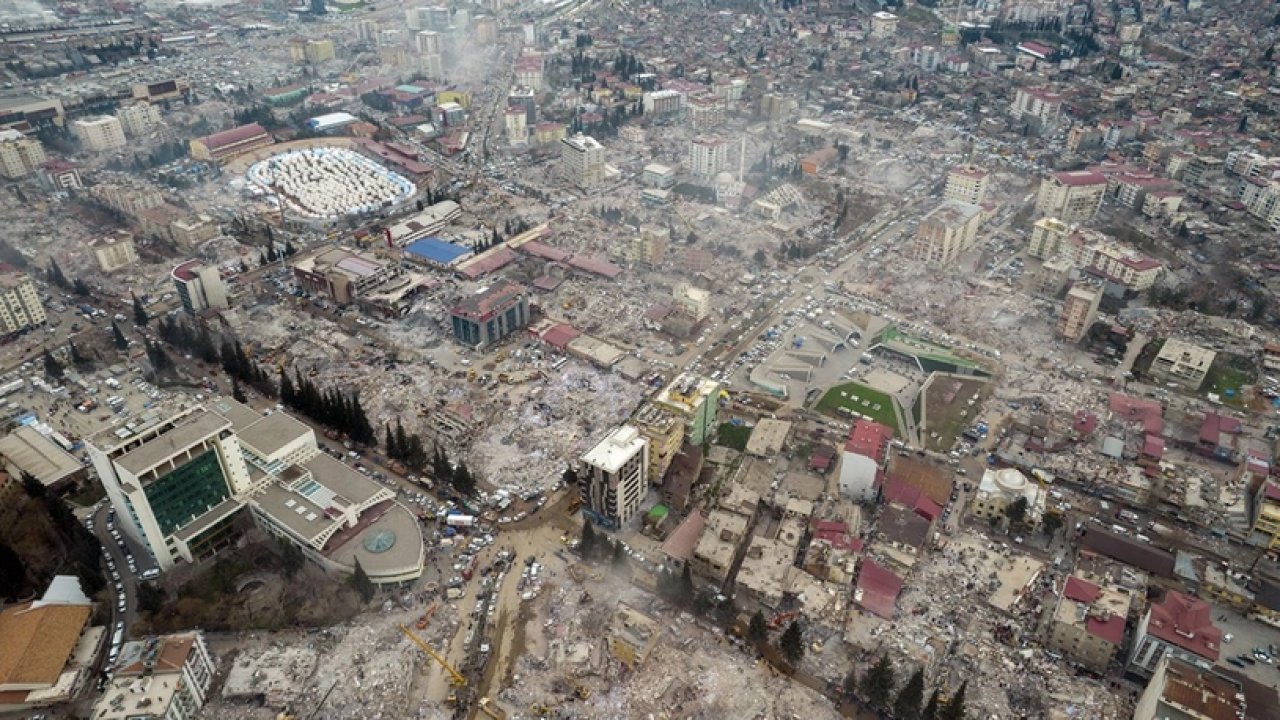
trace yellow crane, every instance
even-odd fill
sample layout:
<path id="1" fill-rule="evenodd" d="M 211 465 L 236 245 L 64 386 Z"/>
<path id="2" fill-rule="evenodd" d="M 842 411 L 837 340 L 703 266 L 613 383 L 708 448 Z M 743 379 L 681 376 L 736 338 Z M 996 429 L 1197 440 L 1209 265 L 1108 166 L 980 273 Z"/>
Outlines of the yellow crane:
<path id="1" fill-rule="evenodd" d="M 419 637 L 405 625 L 400 625 L 399 629 L 442 667 L 450 676 L 450 682 L 455 687 L 461 687 L 466 685 L 466 679 L 451 665 L 429 645 Z"/>

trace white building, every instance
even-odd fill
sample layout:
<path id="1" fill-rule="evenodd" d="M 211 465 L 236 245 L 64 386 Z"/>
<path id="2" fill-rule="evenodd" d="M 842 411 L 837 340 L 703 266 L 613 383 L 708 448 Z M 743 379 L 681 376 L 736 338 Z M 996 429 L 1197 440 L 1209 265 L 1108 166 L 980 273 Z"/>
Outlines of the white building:
<path id="1" fill-rule="evenodd" d="M 116 111 L 116 118 L 119 122 L 126 136 L 135 138 L 146 136 L 150 131 L 161 123 L 161 116 L 158 108 L 150 103 L 144 101 L 121 107 Z"/>
<path id="2" fill-rule="evenodd" d="M 643 170 L 642 183 L 647 187 L 663 189 L 669 188 L 675 185 L 677 178 L 675 169 L 669 166 L 657 163 L 651 163 L 644 166 Z"/>
<path id="3" fill-rule="evenodd" d="M 871 20 L 871 38 L 886 38 L 896 34 L 898 22 L 898 17 L 891 13 L 883 11 L 873 13 Z"/>
<path id="4" fill-rule="evenodd" d="M 709 180 L 726 167 L 728 158 L 728 145 L 726 141 L 720 138 L 712 137 L 698 137 L 691 140 L 688 147 L 686 163 L 689 174 L 700 179 Z"/>
<path id="5" fill-rule="evenodd" d="M 633 425 L 624 425 L 614 430 L 581 458 L 584 467 L 580 472 L 579 484 L 584 513 L 600 524 L 613 528 L 622 527 L 637 514 L 646 491 L 649 459 L 648 442 Z"/>
<path id="6" fill-rule="evenodd" d="M 1037 194 L 1036 209 L 1041 216 L 1052 216 L 1065 223 L 1076 223 L 1089 220 L 1096 214 L 1100 207 L 1108 185 L 1107 180 L 1101 173 L 1086 170 L 1053 173 L 1043 181 Z"/>
<path id="7" fill-rule="evenodd" d="M 1063 101 L 1063 96 L 1043 88 L 1018 88 L 1011 106 L 1010 111 L 1015 120 L 1033 120 L 1043 125 L 1048 126 L 1055 124 L 1061 116 Z"/>
<path id="8" fill-rule="evenodd" d="M 110 681 L 93 707 L 90 717 L 94 720 L 141 720 L 153 718 L 167 720 L 191 720 L 200 716 L 200 710 L 205 705 L 216 670 L 216 663 L 201 632 L 197 631 L 128 642 L 123 646 Z"/>
<path id="9" fill-rule="evenodd" d="M 434 31 L 424 30 L 415 34 L 415 46 L 418 53 L 422 55 L 439 55 L 442 53 L 441 46 L 441 38 L 440 34 Z"/>
<path id="10" fill-rule="evenodd" d="M 981 205 L 985 198 L 989 179 L 989 171 L 973 165 L 960 165 L 952 168 L 948 173 L 944 193 L 944 199 L 951 200 L 972 205 Z"/>
<path id="11" fill-rule="evenodd" d="M 80 119 L 73 122 L 71 128 L 74 135 L 78 138 L 85 149 L 97 152 L 109 151 L 123 148 L 127 143 L 121 122 L 117 118 L 108 116 L 95 116 Z"/>
<path id="12" fill-rule="evenodd" d="M 209 309 L 225 309 L 229 307 L 229 303 L 219 270 L 216 266 L 207 265 L 200 260 L 190 260 L 176 266 L 170 274 L 184 309 L 190 314 L 198 314 Z"/>
<path id="13" fill-rule="evenodd" d="M 685 98 L 684 94 L 678 91 L 669 90 L 658 90 L 644 93 L 642 100 L 645 115 L 651 117 L 657 117 L 679 113 L 684 108 Z"/>
<path id="14" fill-rule="evenodd" d="M 945 200 L 920 221 L 912 246 L 914 257 L 921 260 L 946 265 L 952 263 L 962 254 L 976 245 L 978 229 L 981 223 L 981 210 L 979 206 L 953 200 Z"/>
<path id="15" fill-rule="evenodd" d="M 12 179 L 24 177 L 31 174 L 46 161 L 46 155 L 42 145 L 37 138 L 25 136 L 17 130 L 3 129 L 0 133 L 0 175 Z"/>
<path id="16" fill-rule="evenodd" d="M 588 190 L 598 187 L 604 180 L 604 147 L 592 137 L 580 133 L 574 136 L 563 138 L 561 144 L 560 170 L 562 178 L 584 190 Z"/>
<path id="17" fill-rule="evenodd" d="M 528 126 L 528 115 L 526 110 L 522 108 L 508 108 L 504 114 L 505 127 L 508 143 L 515 148 L 527 145 L 529 139 Z"/>
<path id="18" fill-rule="evenodd" d="M 92 240 L 90 244 L 99 267 L 104 272 L 112 272 L 135 263 L 138 258 L 132 233 L 125 231 L 117 231 L 108 235 Z"/>
<path id="19" fill-rule="evenodd" d="M 34 284 L 30 276 L 22 272 L 14 271 L 0 274 L 0 330 L 7 334 L 17 332 L 23 329 L 45 325 L 47 318 Z"/>
<path id="20" fill-rule="evenodd" d="M 984 474 L 972 502 L 972 513 L 979 518 L 988 519 L 1004 516 L 1008 507 L 1023 498 L 1026 502 L 1025 522 L 1033 526 L 1038 525 L 1043 515 L 1046 505 L 1045 493 L 1037 484 L 1029 480 L 1017 468 L 1005 468 L 998 470 L 987 469 Z"/>
<path id="21" fill-rule="evenodd" d="M 874 501 L 878 493 L 889 458 L 889 448 L 893 435 L 893 430 L 887 426 L 859 418 L 851 429 L 840 459 L 838 482 L 841 497 L 854 502 L 865 503 Z"/>

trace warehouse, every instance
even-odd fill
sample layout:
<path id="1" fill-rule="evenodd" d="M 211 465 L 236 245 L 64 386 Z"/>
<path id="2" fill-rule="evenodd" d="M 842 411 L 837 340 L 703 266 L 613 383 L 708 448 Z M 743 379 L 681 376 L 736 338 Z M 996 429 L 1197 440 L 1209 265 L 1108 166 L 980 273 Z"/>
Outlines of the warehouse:
<path id="1" fill-rule="evenodd" d="M 4 461 L 4 470 L 15 478 L 26 472 L 34 477 L 50 490 L 61 490 L 77 483 L 84 478 L 86 473 L 84 465 L 49 438 L 43 435 L 31 426 L 22 426 L 0 439 L 0 456 Z"/>
<path id="2" fill-rule="evenodd" d="M 403 248 L 404 258 L 413 262 L 423 264 L 441 269 L 450 269 L 454 268 L 475 254 L 469 249 L 434 237 L 428 237 L 413 241 Z"/>

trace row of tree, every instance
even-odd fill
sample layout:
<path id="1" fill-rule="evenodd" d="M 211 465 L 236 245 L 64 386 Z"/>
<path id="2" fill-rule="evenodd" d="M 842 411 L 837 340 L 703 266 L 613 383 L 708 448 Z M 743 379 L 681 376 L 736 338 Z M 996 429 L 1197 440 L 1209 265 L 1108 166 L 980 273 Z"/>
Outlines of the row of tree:
<path id="1" fill-rule="evenodd" d="M 845 680 L 843 689 L 847 695 L 854 696 L 874 709 L 891 711 L 894 718 L 901 720 L 963 720 L 965 716 L 965 700 L 967 681 L 950 698 L 943 700 L 936 688 L 926 703 L 924 695 L 925 689 L 923 670 L 917 670 L 895 694 L 896 677 L 894 669 L 887 655 L 883 656 L 858 679 L 852 670 Z"/>
<path id="2" fill-rule="evenodd" d="M 45 515 L 57 545 L 43 549 L 61 555 L 61 562 L 54 571 L 58 574 L 73 574 L 77 576 L 85 593 L 91 596 L 105 588 L 105 579 L 100 571 L 101 547 L 96 537 L 81 524 L 61 498 L 49 492 L 39 480 L 27 473 L 22 473 L 21 480 L 26 499 L 17 501 L 24 505 L 24 512 L 39 512 Z M 27 584 L 29 558 L 25 559 L 7 542 L 0 540 L 0 598 L 16 599 L 35 587 L 44 587 L 49 582 L 49 577 L 33 577 L 31 585 Z"/>
<path id="3" fill-rule="evenodd" d="M 56 261 L 51 259 L 49 268 L 46 271 L 46 276 L 49 282 L 64 290 L 69 290 L 82 297 L 87 297 L 91 295 L 92 291 L 87 284 L 78 278 L 71 280 L 68 279 Z"/>
<path id="4" fill-rule="evenodd" d="M 360 402 L 358 392 L 345 393 L 336 388 L 321 390 L 308 378 L 302 376 L 301 372 L 296 370 L 292 380 L 283 369 L 280 374 L 280 398 L 285 405 L 302 413 L 316 421 L 346 435 L 354 442 L 364 445 L 373 445 L 376 441 L 375 432 Z"/>

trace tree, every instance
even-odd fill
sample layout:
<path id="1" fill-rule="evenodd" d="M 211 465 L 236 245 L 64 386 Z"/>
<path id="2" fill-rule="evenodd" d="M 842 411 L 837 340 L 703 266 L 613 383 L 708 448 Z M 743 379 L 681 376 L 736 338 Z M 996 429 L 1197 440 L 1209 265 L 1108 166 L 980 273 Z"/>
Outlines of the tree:
<path id="1" fill-rule="evenodd" d="M 125 350 L 128 346 L 128 341 L 114 319 L 111 324 L 113 338 L 115 346 L 120 350 Z"/>
<path id="2" fill-rule="evenodd" d="M 766 622 L 763 615 L 760 611 L 756 611 L 751 617 L 747 632 L 747 639 L 751 642 L 758 645 L 764 642 L 768 637 L 768 630 Z"/>
<path id="3" fill-rule="evenodd" d="M 1063 526 L 1064 521 L 1060 513 L 1054 512 L 1048 512 L 1044 514 L 1042 522 L 1044 534 L 1050 537 L 1054 536 L 1059 529 Z"/>
<path id="4" fill-rule="evenodd" d="M 967 680 L 962 683 L 959 689 L 939 715 L 939 720 L 963 720 L 965 716 L 964 704 L 967 685 Z"/>
<path id="5" fill-rule="evenodd" d="M 133 304 L 134 322 L 137 327 L 145 327 L 149 322 L 150 318 L 139 296 L 133 295 Z"/>
<path id="6" fill-rule="evenodd" d="M 922 670 L 917 670 L 900 690 L 893 704 L 893 715 L 899 720 L 917 720 L 920 716 L 924 690 L 924 679 Z"/>
<path id="7" fill-rule="evenodd" d="M 277 540 L 280 549 L 282 570 L 287 578 L 291 579 L 305 564 L 305 557 L 299 547 L 295 544 L 283 538 Z"/>
<path id="8" fill-rule="evenodd" d="M 475 495 L 476 485 L 474 478 L 464 463 L 460 462 L 453 474 L 452 482 L 453 486 L 457 491 L 465 496 Z"/>
<path id="9" fill-rule="evenodd" d="M 859 693 L 863 700 L 875 707 L 884 707 L 888 702 L 894 688 L 894 671 L 886 653 L 864 674 L 859 684 Z"/>
<path id="10" fill-rule="evenodd" d="M 69 340 L 68 345 L 68 351 L 72 364 L 78 367 L 82 367 L 90 364 L 91 360 L 88 356 L 83 353 L 74 342 Z"/>
<path id="11" fill-rule="evenodd" d="M 232 383 L 232 397 L 238 402 L 243 403 L 247 403 L 247 398 L 238 381 L 233 378 Z"/>
<path id="12" fill-rule="evenodd" d="M 28 472 L 22 470 L 21 477 L 22 487 L 26 495 L 33 499 L 43 498 L 47 493 L 47 487 L 35 477 Z"/>
<path id="13" fill-rule="evenodd" d="M 7 599 L 16 599 L 23 593 L 26 572 L 25 565 L 19 555 L 4 541 L 0 539 L 0 598 Z"/>
<path id="14" fill-rule="evenodd" d="M 149 615 L 153 615 L 158 612 L 162 608 L 165 597 L 165 590 L 154 583 L 146 582 L 138 584 L 138 608 Z"/>
<path id="15" fill-rule="evenodd" d="M 1010 526 L 1021 525 L 1025 520 L 1028 507 L 1028 500 L 1024 497 L 1020 496 L 1012 503 L 1006 507 L 1005 514 L 1009 521 Z"/>
<path id="16" fill-rule="evenodd" d="M 43 353 L 43 361 L 45 374 L 52 379 L 61 381 L 65 376 L 65 369 L 61 362 L 58 361 L 46 347 Z"/>
<path id="17" fill-rule="evenodd" d="M 83 280 L 78 278 L 73 281 L 72 288 L 74 293 L 83 297 L 87 297 L 92 294 L 91 290 Z"/>
<path id="18" fill-rule="evenodd" d="M 360 596 L 363 602 L 367 604 L 373 598 L 376 589 L 357 558 L 351 580 L 351 584 Z"/>
<path id="19" fill-rule="evenodd" d="M 611 563 L 614 570 L 621 571 L 627 569 L 627 555 L 622 543 L 618 542 L 613 545 Z"/>
<path id="20" fill-rule="evenodd" d="M 691 574 L 690 566 L 686 563 L 683 568 L 675 592 L 677 601 L 687 607 L 695 597 L 695 590 Z"/>
<path id="21" fill-rule="evenodd" d="M 779 648 L 790 663 L 794 666 L 803 657 L 805 649 L 802 629 L 798 621 L 793 620 L 788 626 L 781 637 L 779 643 Z"/>
<path id="22" fill-rule="evenodd" d="M 47 270 L 47 278 L 53 284 L 64 290 L 69 288 L 70 284 L 55 258 L 51 259 L 49 268 Z"/>
<path id="23" fill-rule="evenodd" d="M 937 720 L 939 701 L 939 692 L 935 689 L 931 695 L 921 714 L 921 720 Z"/>

